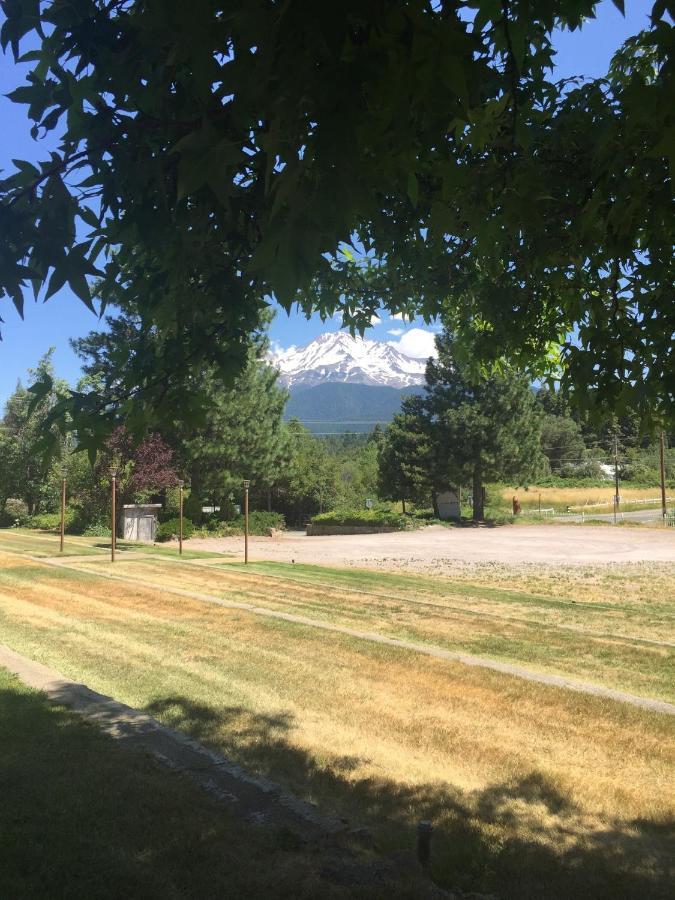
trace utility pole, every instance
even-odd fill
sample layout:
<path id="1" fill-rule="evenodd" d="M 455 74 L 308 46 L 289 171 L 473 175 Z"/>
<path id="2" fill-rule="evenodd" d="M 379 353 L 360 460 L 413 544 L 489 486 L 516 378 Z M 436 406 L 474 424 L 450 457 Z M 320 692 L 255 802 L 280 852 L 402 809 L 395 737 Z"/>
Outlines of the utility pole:
<path id="1" fill-rule="evenodd" d="M 619 503 L 619 481 L 618 458 L 618 437 L 615 433 L 614 444 L 614 459 L 615 481 L 614 513 L 614 524 L 617 524 L 617 515 Z"/>
<path id="2" fill-rule="evenodd" d="M 248 547 L 249 525 L 249 491 L 250 481 L 245 479 L 243 483 L 244 487 L 244 515 L 245 537 L 245 564 L 248 564 Z"/>
<path id="3" fill-rule="evenodd" d="M 178 483 L 179 487 L 179 555 L 182 555 L 183 551 L 183 519 L 184 511 L 183 513 L 184 503 L 184 481 L 180 479 Z"/>
<path id="4" fill-rule="evenodd" d="M 114 468 L 111 472 L 111 555 L 111 561 L 113 564 L 115 560 L 116 544 L 116 478 L 117 474 Z"/>
<path id="5" fill-rule="evenodd" d="M 60 531 L 60 552 L 64 553 L 65 524 L 66 493 L 66 477 L 63 473 L 61 488 L 61 508 Z"/>
<path id="6" fill-rule="evenodd" d="M 666 501 L 665 470 L 665 435 L 663 429 L 660 434 L 660 474 L 661 500 L 663 524 L 666 525 L 667 516 Z"/>

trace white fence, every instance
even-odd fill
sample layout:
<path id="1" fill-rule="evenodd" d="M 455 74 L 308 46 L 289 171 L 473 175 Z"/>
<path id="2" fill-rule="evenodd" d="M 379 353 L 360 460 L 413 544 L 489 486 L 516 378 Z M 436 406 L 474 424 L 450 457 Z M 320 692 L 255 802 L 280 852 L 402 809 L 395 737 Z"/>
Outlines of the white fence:
<path id="1" fill-rule="evenodd" d="M 590 508 L 601 507 L 614 507 L 614 500 L 604 501 L 594 503 L 586 503 L 582 505 L 568 506 L 567 511 L 578 510 L 585 511 Z M 620 506 L 647 504 L 651 504 L 658 507 L 661 503 L 661 497 L 654 498 L 645 498 L 624 500 L 620 501 Z M 666 497 L 666 503 L 671 503 L 675 501 L 675 497 Z"/>

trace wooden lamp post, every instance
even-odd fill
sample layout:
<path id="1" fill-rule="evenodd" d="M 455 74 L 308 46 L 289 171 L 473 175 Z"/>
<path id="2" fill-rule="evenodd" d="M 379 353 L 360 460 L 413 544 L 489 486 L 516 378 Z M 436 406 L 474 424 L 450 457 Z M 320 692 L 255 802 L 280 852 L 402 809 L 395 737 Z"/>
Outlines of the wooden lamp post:
<path id="1" fill-rule="evenodd" d="M 111 471 L 111 553 L 111 562 L 115 563 L 116 541 L 116 486 L 117 472 L 114 467 Z"/>
<path id="2" fill-rule="evenodd" d="M 178 480 L 179 492 L 179 555 L 182 555 L 183 551 L 183 527 L 184 505 L 184 480 Z"/>
<path id="3" fill-rule="evenodd" d="M 60 552 L 64 553 L 65 525 L 66 493 L 66 472 L 65 467 L 62 471 L 61 490 L 61 506 L 60 529 Z"/>
<path id="4" fill-rule="evenodd" d="M 244 522 L 245 530 L 244 528 L 245 544 L 245 564 L 248 564 L 248 546 L 249 524 L 249 492 L 250 480 L 243 480 L 244 492 Z"/>

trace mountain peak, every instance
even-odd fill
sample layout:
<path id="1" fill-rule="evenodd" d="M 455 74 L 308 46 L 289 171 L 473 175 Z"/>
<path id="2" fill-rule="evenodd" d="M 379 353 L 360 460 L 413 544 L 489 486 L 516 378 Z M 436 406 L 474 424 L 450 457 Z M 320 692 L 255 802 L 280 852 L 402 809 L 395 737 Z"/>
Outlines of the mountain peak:
<path id="1" fill-rule="evenodd" d="M 352 336 L 344 332 L 326 332 L 302 347 L 290 349 L 276 353 L 270 361 L 280 372 L 280 383 L 292 388 L 309 387 L 331 382 L 383 385 L 400 389 L 423 383 L 426 364 L 425 360 L 411 358 L 387 343 Z"/>

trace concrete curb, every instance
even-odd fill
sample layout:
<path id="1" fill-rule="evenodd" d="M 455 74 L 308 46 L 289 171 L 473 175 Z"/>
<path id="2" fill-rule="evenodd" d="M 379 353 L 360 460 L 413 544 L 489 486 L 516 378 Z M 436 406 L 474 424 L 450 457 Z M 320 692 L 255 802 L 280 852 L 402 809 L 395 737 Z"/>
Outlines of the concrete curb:
<path id="1" fill-rule="evenodd" d="M 254 824 L 288 828 L 306 837 L 332 835 L 347 830 L 344 820 L 322 815 L 310 804 L 284 792 L 280 786 L 266 779 L 251 776 L 242 768 L 183 734 L 165 726 L 149 715 L 90 689 L 65 677 L 58 672 L 40 663 L 33 661 L 0 643 L 0 665 L 14 674 L 26 685 L 42 692 L 53 702 L 68 707 L 96 725 L 114 739 L 148 753 L 163 765 L 175 771 L 183 772 L 211 795 L 230 806 L 232 811 Z"/>

